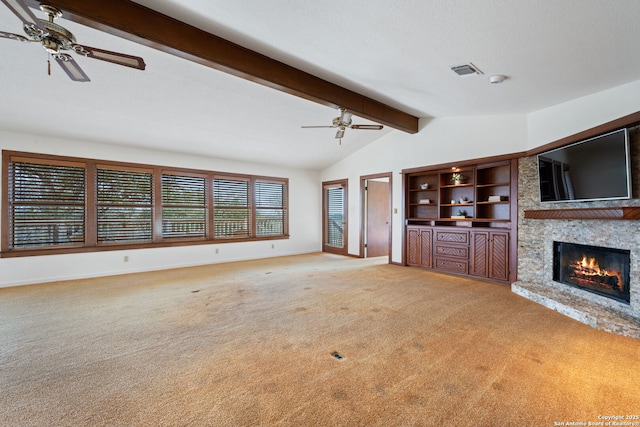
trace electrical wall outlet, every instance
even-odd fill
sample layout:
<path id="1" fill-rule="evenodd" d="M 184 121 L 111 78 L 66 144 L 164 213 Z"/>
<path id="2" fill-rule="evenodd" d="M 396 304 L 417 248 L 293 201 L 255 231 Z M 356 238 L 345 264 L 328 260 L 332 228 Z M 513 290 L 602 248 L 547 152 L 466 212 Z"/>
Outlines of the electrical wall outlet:
<path id="1" fill-rule="evenodd" d="M 129 262 L 129 256 L 127 255 L 124 256 L 124 261 L 125 263 Z"/>

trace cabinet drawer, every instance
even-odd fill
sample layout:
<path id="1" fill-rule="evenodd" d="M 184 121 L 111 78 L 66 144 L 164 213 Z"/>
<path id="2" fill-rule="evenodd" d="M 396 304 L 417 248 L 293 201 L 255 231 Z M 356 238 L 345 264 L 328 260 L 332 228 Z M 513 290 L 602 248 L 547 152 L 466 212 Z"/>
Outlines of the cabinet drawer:
<path id="1" fill-rule="evenodd" d="M 467 261 L 447 259 L 439 258 L 435 258 L 435 268 L 441 270 L 449 272 L 464 274 L 468 274 L 468 263 Z"/>
<path id="2" fill-rule="evenodd" d="M 436 256 L 462 258 L 460 259 L 469 260 L 469 248 L 464 246 L 440 245 L 435 245 L 435 252 Z"/>
<path id="3" fill-rule="evenodd" d="M 469 231 L 450 231 L 438 230 L 436 233 L 436 242 L 443 242 L 461 244 L 469 244 Z"/>

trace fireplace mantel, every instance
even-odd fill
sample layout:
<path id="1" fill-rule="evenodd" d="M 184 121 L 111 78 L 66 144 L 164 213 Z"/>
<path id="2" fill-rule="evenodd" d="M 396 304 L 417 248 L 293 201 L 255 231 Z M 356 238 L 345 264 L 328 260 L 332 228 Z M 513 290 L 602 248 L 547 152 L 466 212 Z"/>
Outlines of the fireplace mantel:
<path id="1" fill-rule="evenodd" d="M 578 220 L 640 220 L 640 207 L 632 206 L 630 207 L 587 208 L 569 209 L 528 210 L 524 210 L 524 218 L 529 219 L 534 219 L 549 220 L 553 219 Z"/>

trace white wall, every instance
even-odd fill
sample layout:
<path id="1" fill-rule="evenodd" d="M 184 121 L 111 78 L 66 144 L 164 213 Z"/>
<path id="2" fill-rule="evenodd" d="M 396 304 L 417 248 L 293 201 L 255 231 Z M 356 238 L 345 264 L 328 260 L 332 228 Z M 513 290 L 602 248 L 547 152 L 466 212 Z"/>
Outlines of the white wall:
<path id="1" fill-rule="evenodd" d="M 393 171 L 393 208 L 398 210 L 392 217 L 392 262 L 402 262 L 402 230 L 403 226 L 402 181 L 401 170 L 411 168 L 517 152 L 526 150 L 526 118 L 522 115 L 506 115 L 500 116 L 456 117 L 440 118 L 422 122 L 420 131 L 413 135 L 397 131 L 392 132 L 374 143 L 367 146 L 322 172 L 321 179 L 325 181 L 348 178 L 349 182 L 349 223 L 348 252 L 353 255 L 359 255 L 361 197 L 359 193 L 360 176 Z"/>
<path id="2" fill-rule="evenodd" d="M 586 96 L 531 113 L 527 116 L 528 134 L 527 148 L 532 149 L 625 116 L 640 111 L 640 80 Z"/>
<path id="3" fill-rule="evenodd" d="M 204 264 L 315 252 L 321 250 L 321 199 L 320 174 L 316 172 L 172 153 L 135 149 L 119 146 L 7 132 L 0 132 L 0 149 L 128 162 L 164 166 L 180 167 L 236 173 L 281 177 L 289 179 L 290 213 L 290 238 L 285 240 L 246 242 L 147 249 L 38 256 L 34 257 L 0 258 L 0 287 L 88 277 L 92 277 Z M 129 256 L 129 262 L 124 262 L 124 255 Z"/>

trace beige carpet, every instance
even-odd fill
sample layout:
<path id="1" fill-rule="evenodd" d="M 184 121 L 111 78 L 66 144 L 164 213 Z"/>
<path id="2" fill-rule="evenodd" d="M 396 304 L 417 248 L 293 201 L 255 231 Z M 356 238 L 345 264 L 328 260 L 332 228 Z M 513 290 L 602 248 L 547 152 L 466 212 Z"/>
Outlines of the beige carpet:
<path id="1" fill-rule="evenodd" d="M 323 254 L 317 254 L 103 278 L 0 289 L 0 426 L 312 426 L 499 426 L 551 426 L 568 422 L 597 422 L 599 416 L 640 414 L 640 341 L 598 331 L 511 293 L 508 286 L 438 274 L 417 269 L 388 265 L 385 259 L 362 260 Z M 341 361 L 330 356 L 335 350 L 345 357 Z"/>

